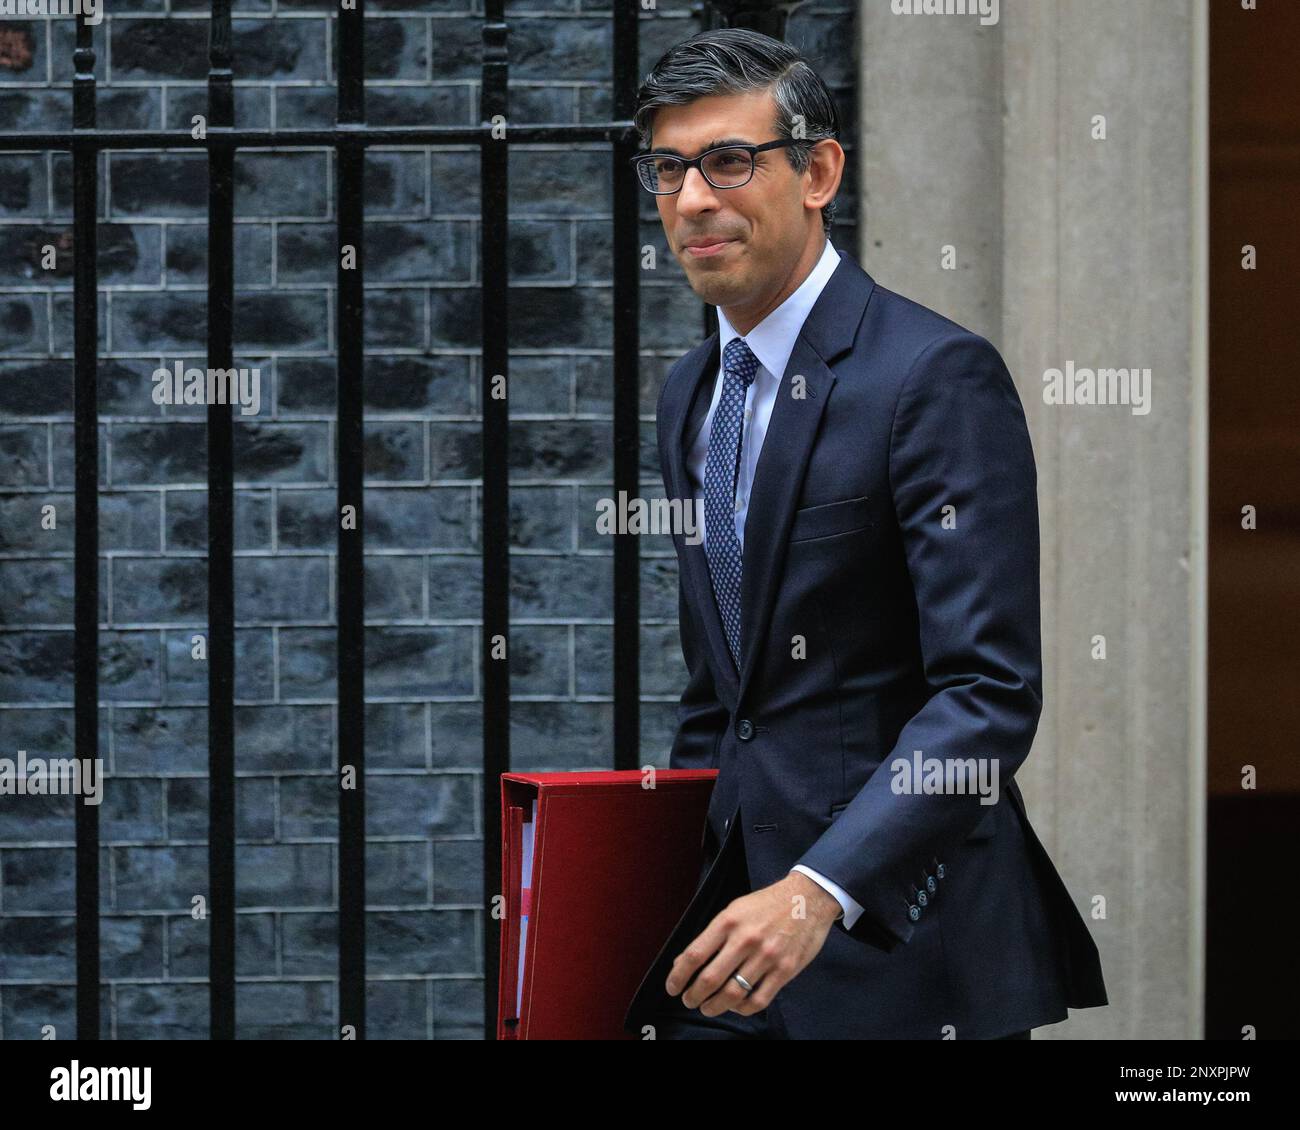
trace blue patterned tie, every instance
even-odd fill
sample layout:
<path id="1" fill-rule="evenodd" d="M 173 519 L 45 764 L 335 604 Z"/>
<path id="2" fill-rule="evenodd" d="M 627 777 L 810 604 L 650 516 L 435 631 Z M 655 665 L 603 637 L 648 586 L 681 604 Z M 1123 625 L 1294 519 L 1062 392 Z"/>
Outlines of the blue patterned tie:
<path id="1" fill-rule="evenodd" d="M 747 389 L 756 375 L 760 363 L 743 339 L 735 338 L 726 347 L 723 354 L 724 386 L 712 422 L 706 460 L 704 491 L 705 519 L 705 545 L 715 599 L 736 668 L 740 668 L 740 637 L 742 554 L 735 528 L 735 491 L 743 431 L 743 414 Z"/>

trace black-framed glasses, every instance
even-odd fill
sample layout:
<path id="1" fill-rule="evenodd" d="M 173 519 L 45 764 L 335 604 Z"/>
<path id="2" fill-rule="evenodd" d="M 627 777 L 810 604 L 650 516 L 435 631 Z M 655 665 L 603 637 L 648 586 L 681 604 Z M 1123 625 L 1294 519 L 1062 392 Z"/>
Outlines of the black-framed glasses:
<path id="1" fill-rule="evenodd" d="M 707 150 L 692 160 L 664 153 L 638 154 L 631 159 L 643 187 L 654 195 L 676 194 L 682 188 L 687 170 L 697 166 L 708 183 L 718 189 L 742 187 L 752 179 L 757 153 L 798 143 L 800 139 L 784 138 L 760 144 L 732 144 Z"/>

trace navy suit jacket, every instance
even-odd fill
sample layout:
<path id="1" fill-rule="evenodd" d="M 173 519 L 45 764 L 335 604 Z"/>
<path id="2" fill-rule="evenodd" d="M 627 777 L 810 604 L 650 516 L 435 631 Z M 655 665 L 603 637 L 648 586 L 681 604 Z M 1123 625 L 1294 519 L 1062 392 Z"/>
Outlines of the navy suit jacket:
<path id="1" fill-rule="evenodd" d="M 740 670 L 731 659 L 711 588 L 705 548 L 673 535 L 679 560 L 681 642 L 690 678 L 681 699 L 670 766 L 719 768 L 705 835 L 713 861 L 740 835 L 751 889 L 772 884 L 800 862 L 835 881 L 866 909 L 850 932 L 837 921 L 818 955 L 773 1001 L 792 1038 L 989 1038 L 1067 1018 L 1067 1009 L 1107 1004 L 1098 954 L 1086 925 L 1030 824 L 1013 775 L 1030 750 L 1042 706 L 1036 470 L 1021 402 L 1002 358 L 987 340 L 882 287 L 841 249 L 839 263 L 806 319 L 784 374 L 756 469 L 744 531 Z M 659 454 L 668 498 L 692 500 L 685 455 L 704 421 L 720 360 L 717 332 L 675 363 L 656 408 Z M 990 808 L 976 795 L 896 793 L 890 764 L 919 750 L 926 759 L 996 759 L 1001 790 Z M 628 1029 L 653 1020 L 666 968 L 647 977 L 628 1013 Z M 701 923 L 718 908 L 692 906 Z M 705 867 L 696 902 L 710 890 Z"/>

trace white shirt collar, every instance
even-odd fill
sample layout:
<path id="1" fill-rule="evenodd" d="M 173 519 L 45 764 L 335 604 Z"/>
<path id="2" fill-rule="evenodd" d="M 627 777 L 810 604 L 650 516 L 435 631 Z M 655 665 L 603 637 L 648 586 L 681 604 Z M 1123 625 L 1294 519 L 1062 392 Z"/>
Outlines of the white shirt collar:
<path id="1" fill-rule="evenodd" d="M 798 336 L 807 317 L 830 277 L 840 262 L 839 254 L 827 237 L 821 256 L 809 274 L 794 292 L 743 337 L 745 341 L 764 368 L 779 381 L 783 375 Z M 719 328 L 719 342 L 720 356 L 732 339 L 740 336 L 719 305 L 717 309 Z"/>

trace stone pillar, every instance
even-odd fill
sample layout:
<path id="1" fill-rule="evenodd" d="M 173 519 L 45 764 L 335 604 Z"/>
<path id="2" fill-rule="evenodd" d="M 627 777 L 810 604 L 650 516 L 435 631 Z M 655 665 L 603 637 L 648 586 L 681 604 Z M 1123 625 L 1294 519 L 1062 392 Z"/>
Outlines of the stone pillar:
<path id="1" fill-rule="evenodd" d="M 889 0 L 862 0 L 861 21 L 861 261 L 880 283 L 934 308 L 994 341 L 1015 377 L 1028 418 L 1038 467 L 1042 546 L 1044 709 L 1034 750 L 1019 775 L 1031 816 L 1101 948 L 1111 1007 L 1080 1012 L 1045 1035 L 1198 1038 L 1202 1030 L 1204 777 L 1205 173 L 1201 136 L 1206 94 L 1204 0 L 1001 0 L 998 24 L 981 27 L 978 15 L 896 15 Z M 1048 404 L 1043 374 L 1075 367 L 1151 369 L 1149 412 L 1123 404 Z M 941 269 L 942 246 L 956 249 L 956 270 Z"/>

